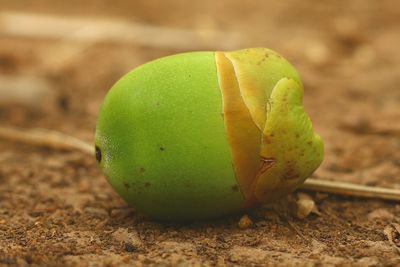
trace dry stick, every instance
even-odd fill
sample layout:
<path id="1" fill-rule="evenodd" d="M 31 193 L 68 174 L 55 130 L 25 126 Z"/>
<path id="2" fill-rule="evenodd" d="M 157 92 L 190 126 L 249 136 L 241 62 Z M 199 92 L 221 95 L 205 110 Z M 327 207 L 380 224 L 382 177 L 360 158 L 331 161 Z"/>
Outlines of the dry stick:
<path id="1" fill-rule="evenodd" d="M 62 150 L 80 151 L 86 154 L 93 156 L 94 152 L 93 146 L 83 141 L 59 132 L 45 129 L 35 129 L 25 130 L 0 126 L 0 139 L 16 142 Z M 336 181 L 331 181 L 309 178 L 300 188 L 304 190 L 331 193 L 336 194 L 380 199 L 391 200 L 400 200 L 400 190 L 387 188 L 366 186 Z"/>
<path id="2" fill-rule="evenodd" d="M 56 131 L 49 130 L 40 128 L 34 129 L 25 130 L 7 127 L 0 127 L 0 139 L 16 142 L 45 147 L 61 150 L 72 150 L 70 151 L 78 150 L 82 152 L 90 155 L 94 155 L 94 147 L 91 145 L 81 140 Z"/>
<path id="3" fill-rule="evenodd" d="M 51 85 L 46 79 L 31 75 L 22 76 L 12 75 L 4 75 L 0 74 L 0 104 L 6 104 L 13 103 L 22 104 L 29 107 L 44 110 L 46 108 L 43 102 L 43 99 L 46 99 L 46 104 L 52 102 L 55 98 L 56 95 Z"/>
<path id="4" fill-rule="evenodd" d="M 151 25 L 143 23 L 119 19 L 79 16 L 59 16 L 44 14 L 8 11 L 2 11 L 0 14 L 0 35 L 4 35 L 37 38 L 46 38 L 56 40 L 66 39 L 76 42 L 90 43 L 102 41 L 123 44 L 131 44 L 142 45 L 150 47 L 185 50 L 195 50 L 214 47 L 221 49 L 232 49 L 241 45 L 241 36 L 237 32 L 203 29 L 185 29 Z"/>
<path id="5" fill-rule="evenodd" d="M 301 189 L 306 190 L 344 195 L 363 197 L 372 198 L 376 198 L 388 200 L 400 200 L 400 190 L 380 187 L 375 187 L 355 184 L 337 181 L 332 181 L 324 180 L 309 178 L 301 187 Z"/>
<path id="6" fill-rule="evenodd" d="M 47 73 L 57 73 L 77 59 L 87 50 L 99 42 L 111 42 L 117 44 L 142 45 L 148 47 L 162 48 L 182 50 L 202 50 L 210 48 L 215 48 L 223 50 L 229 50 L 243 45 L 241 41 L 242 39 L 239 33 L 227 31 L 204 29 L 185 29 L 151 25 L 137 22 L 106 17 L 70 16 L 57 16 L 48 14 L 44 14 L 9 11 L 0 11 L 0 35 L 10 36 L 14 37 L 47 39 L 55 41 L 56 46 L 43 51 L 41 56 L 44 63 L 42 68 L 42 72 Z"/>

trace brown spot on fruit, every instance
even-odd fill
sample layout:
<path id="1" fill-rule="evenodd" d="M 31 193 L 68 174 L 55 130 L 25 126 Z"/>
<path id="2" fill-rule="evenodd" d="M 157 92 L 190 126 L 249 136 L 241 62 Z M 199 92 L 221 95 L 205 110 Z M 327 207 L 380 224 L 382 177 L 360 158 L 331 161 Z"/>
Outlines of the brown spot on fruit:
<path id="1" fill-rule="evenodd" d="M 140 173 L 144 173 L 146 171 L 144 167 L 140 167 L 139 171 Z"/>
<path id="2" fill-rule="evenodd" d="M 269 137 L 264 135 L 263 136 L 263 143 L 267 144 L 271 144 L 271 141 Z"/>
<path id="3" fill-rule="evenodd" d="M 238 191 L 239 190 L 239 186 L 238 185 L 234 185 L 231 187 L 232 191 Z"/>
<path id="4" fill-rule="evenodd" d="M 300 176 L 292 169 L 288 169 L 285 174 L 284 177 L 287 180 L 293 180 L 298 178 Z"/>
<path id="5" fill-rule="evenodd" d="M 130 185 L 126 182 L 123 183 L 123 184 L 126 189 L 129 189 L 130 187 Z"/>
<path id="6" fill-rule="evenodd" d="M 160 149 L 159 147 L 160 151 L 165 151 L 165 148 L 161 146 L 160 145 Z"/>
<path id="7" fill-rule="evenodd" d="M 146 182 L 144 185 L 146 187 L 148 187 L 152 184 L 150 182 Z"/>

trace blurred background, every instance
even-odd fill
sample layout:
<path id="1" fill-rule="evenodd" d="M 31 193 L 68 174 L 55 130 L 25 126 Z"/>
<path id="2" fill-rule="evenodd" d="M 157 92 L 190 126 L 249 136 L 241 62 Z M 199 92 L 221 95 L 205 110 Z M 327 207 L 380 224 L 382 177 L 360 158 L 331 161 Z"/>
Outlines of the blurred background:
<path id="1" fill-rule="evenodd" d="M 395 0 L 379 1 L 358 0 L 348 1 L 223 1 L 194 1 L 189 4 L 185 1 L 127 1 L 123 0 L 107 1 L 52 1 L 48 0 L 28 1 L 12 1 L 0 0 L 0 124 L 27 127 L 38 126 L 58 129 L 89 141 L 93 140 L 93 133 L 98 109 L 104 96 L 113 83 L 129 70 L 150 60 L 175 53 L 196 50 L 228 50 L 252 47 L 269 47 L 279 52 L 295 65 L 304 80 L 306 109 L 310 113 L 316 127 L 325 139 L 327 147 L 325 170 L 336 174 L 326 175 L 339 178 L 335 172 L 356 173 L 357 179 L 362 179 L 365 168 L 372 168 L 374 174 L 370 178 L 380 180 L 379 174 L 390 180 L 399 176 L 399 149 L 400 93 L 400 54 L 398 48 L 400 41 L 400 5 Z M 369 183 L 369 177 L 364 177 L 363 182 Z M 392 139 L 393 134 L 398 138 Z"/>
<path id="2" fill-rule="evenodd" d="M 109 88 L 126 72 L 150 60 L 175 53 L 197 50 L 231 50 L 252 47 L 268 47 L 282 54 L 298 69 L 305 86 L 305 108 L 310 115 L 316 129 L 326 142 L 326 157 L 322 166 L 315 174 L 316 178 L 400 188 L 400 28 L 400 3 L 396 0 L 327 0 L 323 1 L 305 0 L 271 1 L 208 0 L 196 1 L 174 0 L 165 1 L 147 0 L 77 0 L 63 1 L 45 0 L 27 1 L 0 0 L 0 126 L 29 128 L 36 127 L 55 129 L 92 143 L 97 114 L 102 101 Z M 0 197 L 8 200 L 0 205 L 10 219 L 14 215 L 23 220 L 31 220 L 24 214 L 29 210 L 42 210 L 49 197 L 62 208 L 65 203 L 79 210 L 91 205 L 108 210 L 113 205 L 125 205 L 110 199 L 117 198 L 101 176 L 93 162 L 80 155 L 71 156 L 0 141 Z M 387 204 L 373 202 L 372 206 L 385 208 Z M 57 198 L 66 193 L 70 198 Z"/>

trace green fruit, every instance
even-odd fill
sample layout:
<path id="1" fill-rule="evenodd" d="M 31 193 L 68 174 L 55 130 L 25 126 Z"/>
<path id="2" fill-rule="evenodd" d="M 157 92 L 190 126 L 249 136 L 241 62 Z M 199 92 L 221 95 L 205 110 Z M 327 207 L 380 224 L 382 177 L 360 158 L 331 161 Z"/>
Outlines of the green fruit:
<path id="1" fill-rule="evenodd" d="M 260 203 L 272 202 L 297 188 L 321 163 L 323 155 L 323 145 L 320 137 L 313 133 L 311 123 L 302 106 L 303 88 L 297 72 L 286 60 L 273 51 L 261 47 L 231 52 L 192 52 L 165 57 L 145 64 L 128 73 L 112 87 L 105 99 L 100 111 L 96 131 L 96 157 L 109 182 L 127 203 L 139 211 L 153 218 L 165 220 L 191 220 L 212 218 L 240 211 Z"/>

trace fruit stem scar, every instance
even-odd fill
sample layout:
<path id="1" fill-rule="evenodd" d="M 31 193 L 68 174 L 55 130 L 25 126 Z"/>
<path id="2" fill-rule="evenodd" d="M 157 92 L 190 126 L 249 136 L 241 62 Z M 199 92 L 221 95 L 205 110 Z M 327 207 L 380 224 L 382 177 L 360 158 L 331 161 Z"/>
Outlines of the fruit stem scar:
<path id="1" fill-rule="evenodd" d="M 233 71 L 233 76 L 237 84 L 238 84 L 239 94 L 243 102 L 245 107 L 249 113 L 252 120 L 256 127 L 261 131 L 262 131 L 262 126 L 258 124 L 253 112 L 252 111 L 244 97 L 243 92 L 244 89 L 243 89 L 241 84 L 239 80 L 239 76 L 238 71 L 236 64 L 235 65 L 233 61 L 225 52 L 224 55 L 227 61 L 229 61 L 232 67 Z"/>
<path id="2" fill-rule="evenodd" d="M 100 163 L 102 159 L 102 155 L 101 150 L 98 146 L 95 146 L 95 157 L 98 162 L 99 163 Z"/>

